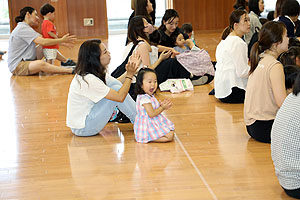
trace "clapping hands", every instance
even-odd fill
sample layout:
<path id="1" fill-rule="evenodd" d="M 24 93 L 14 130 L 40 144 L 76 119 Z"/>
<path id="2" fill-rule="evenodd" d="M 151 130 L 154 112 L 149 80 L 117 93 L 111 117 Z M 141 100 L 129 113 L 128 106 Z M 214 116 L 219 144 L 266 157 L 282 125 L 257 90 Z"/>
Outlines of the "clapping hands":
<path id="1" fill-rule="evenodd" d="M 160 102 L 160 106 L 165 110 L 170 109 L 172 106 L 172 101 L 169 99 L 165 99 L 162 101 L 158 101 Z"/>
<path id="2" fill-rule="evenodd" d="M 129 60 L 125 67 L 126 70 L 128 75 L 134 75 L 137 71 L 139 67 L 141 60 L 140 55 L 136 52 L 134 52 L 129 58 Z"/>

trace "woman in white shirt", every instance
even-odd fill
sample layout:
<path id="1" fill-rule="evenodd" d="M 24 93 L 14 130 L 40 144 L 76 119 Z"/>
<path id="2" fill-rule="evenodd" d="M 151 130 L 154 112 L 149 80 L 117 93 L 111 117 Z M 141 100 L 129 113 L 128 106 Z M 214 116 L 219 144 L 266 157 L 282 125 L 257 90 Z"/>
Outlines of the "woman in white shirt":
<path id="1" fill-rule="evenodd" d="M 248 48 L 246 43 L 242 39 L 243 35 L 244 35 L 250 31 L 250 22 L 248 14 L 245 10 L 236 10 L 231 13 L 230 18 L 230 25 L 224 31 L 222 35 L 222 40 L 217 47 L 216 52 L 216 58 L 217 62 L 216 67 L 214 87 L 215 87 L 215 97 L 219 99 L 221 102 L 228 103 L 243 103 L 245 96 L 245 91 L 247 83 L 248 73 L 250 68 L 248 65 Z"/>
<path id="2" fill-rule="evenodd" d="M 76 74 L 71 83 L 68 96 L 67 111 L 67 118 L 66 122 L 68 127 L 70 127 L 73 133 L 78 136 L 90 136 L 98 134 L 102 130 L 109 120 L 116 107 L 117 106 L 130 120 L 133 124 L 136 114 L 135 102 L 128 94 L 128 92 L 132 78 L 135 73 L 137 66 L 140 61 L 137 55 L 133 54 L 130 58 L 126 68 L 127 72 L 122 86 L 121 82 L 107 74 L 107 67 L 110 62 L 110 53 L 106 49 L 105 45 L 99 40 L 88 40 L 83 43 L 79 49 L 78 62 L 75 71 Z"/>

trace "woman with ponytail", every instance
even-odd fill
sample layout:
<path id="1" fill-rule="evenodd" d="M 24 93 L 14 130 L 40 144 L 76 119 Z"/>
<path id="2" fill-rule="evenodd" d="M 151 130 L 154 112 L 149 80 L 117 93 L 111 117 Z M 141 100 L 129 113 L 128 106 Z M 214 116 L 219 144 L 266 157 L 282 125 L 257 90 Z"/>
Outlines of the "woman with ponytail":
<path id="1" fill-rule="evenodd" d="M 250 56 L 251 68 L 249 72 L 249 76 L 246 93 L 244 108 L 244 115 L 247 131 L 251 137 L 261 142 L 270 143 L 270 135 L 273 123 L 277 112 L 287 95 L 285 85 L 285 80 L 283 66 L 277 59 L 280 54 L 288 50 L 288 42 L 287 31 L 284 24 L 281 22 L 272 21 L 263 25 L 259 33 L 258 41 L 253 45 Z"/>
<path id="2" fill-rule="evenodd" d="M 215 97 L 219 99 L 221 102 L 228 103 L 244 103 L 245 92 L 247 81 L 248 73 L 250 68 L 248 65 L 248 49 L 247 44 L 243 41 L 242 37 L 250 31 L 250 23 L 248 15 L 246 11 L 238 9 L 232 12 L 230 16 L 230 25 L 224 31 L 222 35 L 222 40 L 217 47 L 216 52 L 216 58 L 217 62 L 216 67 L 214 87 L 215 87 Z"/>
<path id="3" fill-rule="evenodd" d="M 8 65 L 10 72 L 14 75 L 32 75 L 41 72 L 52 74 L 63 74 L 72 73 L 73 69 L 60 67 L 38 60 L 37 56 L 38 54 L 42 55 L 42 53 L 37 51 L 36 45 L 48 46 L 63 43 L 74 43 L 76 39 L 75 36 L 71 36 L 68 34 L 64 35 L 62 38 L 52 39 L 43 38 L 42 36 L 33 29 L 33 27 L 37 27 L 39 23 L 39 18 L 35 9 L 31 7 L 25 7 L 20 10 L 20 16 L 16 17 L 15 20 L 17 24 L 16 28 L 12 32 L 9 38 L 8 57 Z"/>

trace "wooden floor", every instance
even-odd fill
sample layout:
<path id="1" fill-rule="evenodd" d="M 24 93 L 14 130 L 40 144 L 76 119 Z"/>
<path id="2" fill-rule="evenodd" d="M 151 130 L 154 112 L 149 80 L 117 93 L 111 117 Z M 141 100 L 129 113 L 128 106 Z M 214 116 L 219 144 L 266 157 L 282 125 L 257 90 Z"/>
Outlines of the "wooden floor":
<path id="1" fill-rule="evenodd" d="M 139 200 L 166 200 L 245 199 L 250 200 L 257 199 L 266 200 L 289 199 L 284 193 L 279 184 L 275 175 L 270 153 L 270 145 L 256 142 L 247 135 L 243 118 L 243 105 L 239 104 L 234 105 L 220 103 L 212 96 L 207 93 L 213 88 L 213 84 L 195 87 L 194 91 L 180 94 L 158 93 L 158 99 L 172 98 L 174 107 L 164 113 L 176 124 L 176 137 L 174 142 L 163 144 L 138 144 L 134 142 L 133 126 L 129 124 L 121 124 L 109 123 L 98 136 L 84 138 L 74 136 L 65 124 L 67 95 L 72 75 L 37 76 L 17 77 L 12 75 L 7 71 L 7 54 L 4 61 L 0 61 L 0 78 L 2 93 L 0 100 L 1 111 L 0 115 L 2 131 L 0 133 L 0 199 L 45 199 L 66 200 L 70 199 Z M 111 69 L 120 63 L 123 46 L 124 36 L 112 36 L 108 41 L 112 56 Z M 196 38 L 200 47 L 205 47 L 214 59 L 214 51 L 219 39 L 220 33 L 197 34 Z M 61 49 L 67 56 L 76 59 L 76 52 L 81 41 L 79 41 L 75 49 L 71 50 Z M 7 49 L 7 40 L 0 41 L 1 48 Z"/>

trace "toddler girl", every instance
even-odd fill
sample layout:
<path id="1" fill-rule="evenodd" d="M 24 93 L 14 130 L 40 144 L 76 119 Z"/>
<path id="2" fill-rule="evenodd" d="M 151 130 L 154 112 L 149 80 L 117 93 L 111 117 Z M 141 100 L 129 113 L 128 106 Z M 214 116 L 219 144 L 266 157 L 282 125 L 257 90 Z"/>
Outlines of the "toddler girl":
<path id="1" fill-rule="evenodd" d="M 149 68 L 144 68 L 139 71 L 136 80 L 136 94 L 137 92 L 136 106 L 137 114 L 135 119 L 134 128 L 135 137 L 136 141 L 141 143 L 156 142 L 169 142 L 173 140 L 174 132 L 174 124 L 161 113 L 165 110 L 171 108 L 172 102 L 168 99 L 163 100 L 165 101 L 159 102 L 153 95 L 157 88 L 157 78 L 156 74 L 154 70 Z"/>

